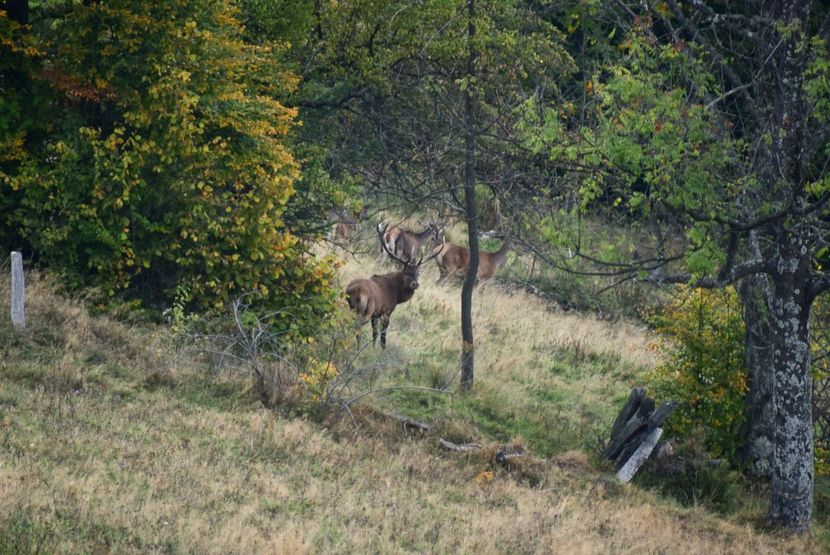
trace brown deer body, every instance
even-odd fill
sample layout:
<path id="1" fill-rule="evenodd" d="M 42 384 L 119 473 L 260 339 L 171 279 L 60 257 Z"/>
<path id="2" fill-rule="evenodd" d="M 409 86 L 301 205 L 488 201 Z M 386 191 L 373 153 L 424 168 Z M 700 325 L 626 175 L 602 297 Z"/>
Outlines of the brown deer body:
<path id="1" fill-rule="evenodd" d="M 390 320 L 390 316 L 397 306 L 410 300 L 419 286 L 418 279 L 419 267 L 433 256 L 429 256 L 425 261 L 422 256 L 416 263 L 411 258 L 401 259 L 391 252 L 386 245 L 384 237 L 388 224 L 382 222 L 378 227 L 378 232 L 383 250 L 393 259 L 402 264 L 403 269 L 399 271 L 351 281 L 346 288 L 347 301 L 350 308 L 364 321 L 371 319 L 374 345 L 379 334 L 382 348 L 386 347 L 386 333 Z"/>
<path id="2" fill-rule="evenodd" d="M 399 237 L 402 232 L 402 229 L 398 227 L 389 227 L 389 221 L 383 221 L 378 224 L 378 231 L 380 239 L 380 254 L 379 261 L 384 261 L 391 260 L 390 253 L 394 255 L 396 254 L 396 245 Z"/>
<path id="3" fill-rule="evenodd" d="M 396 256 L 405 260 L 413 260 L 419 253 L 423 245 L 431 239 L 434 244 L 439 242 L 441 234 L 441 229 L 438 225 L 431 221 L 427 225 L 425 229 L 420 232 L 413 232 L 405 230 L 401 231 L 396 239 L 394 252 Z"/>
<path id="4" fill-rule="evenodd" d="M 389 253 L 400 260 L 413 260 L 418 254 L 423 245 L 431 239 L 435 243 L 439 242 L 441 234 L 441 227 L 431 221 L 422 232 L 412 232 L 396 226 L 390 227 L 389 221 L 383 221 L 378 224 L 381 245 L 380 260 L 390 260 Z M 380 232 L 381 228 L 385 230 Z"/>
<path id="5" fill-rule="evenodd" d="M 334 241 L 338 241 L 349 242 L 355 229 L 357 224 L 352 222 L 340 221 L 342 222 L 338 222 L 334 225 L 333 234 Z"/>
<path id="6" fill-rule="evenodd" d="M 336 210 L 331 213 L 330 219 L 333 223 L 329 237 L 334 242 L 349 243 L 360 222 L 365 219 L 367 212 L 366 206 L 358 212 L 350 213 L 343 210 Z"/>
<path id="7" fill-rule="evenodd" d="M 470 253 L 468 249 L 454 244 L 447 243 L 435 248 L 440 252 L 433 251 L 440 275 L 437 283 L 442 283 L 450 278 L 463 277 L 468 270 L 470 262 Z M 479 256 L 479 262 L 477 274 L 477 282 L 482 283 L 492 279 L 499 267 L 503 265 L 506 260 L 508 252 L 512 249 L 512 241 L 507 239 L 498 251 L 492 252 L 480 251 Z"/>
<path id="8" fill-rule="evenodd" d="M 373 344 L 375 344 L 379 333 L 378 322 L 380 324 L 381 349 L 386 347 L 386 332 L 389 325 L 391 314 L 399 304 L 409 301 L 419 286 L 418 281 L 418 265 L 407 265 L 404 270 L 381 275 L 374 275 L 367 279 L 356 279 L 349 283 L 346 289 L 346 293 L 349 306 L 358 316 L 365 320 L 371 320 L 373 337 Z"/>

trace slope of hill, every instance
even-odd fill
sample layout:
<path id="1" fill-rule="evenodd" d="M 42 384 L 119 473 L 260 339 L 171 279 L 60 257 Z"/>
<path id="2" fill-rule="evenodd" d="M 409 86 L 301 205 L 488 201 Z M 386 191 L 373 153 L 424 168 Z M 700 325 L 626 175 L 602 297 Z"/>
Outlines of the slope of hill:
<path id="1" fill-rule="evenodd" d="M 687 508 L 635 486 L 622 487 L 590 461 L 590 454 L 639 371 L 652 362 L 646 332 L 633 326 L 547 310 L 531 297 L 490 287 L 476 293 L 477 379 L 475 394 L 465 397 L 387 388 L 354 404 L 352 419 L 319 424 L 300 416 L 278 415 L 261 407 L 246 378 L 210 370 L 187 353 L 176 349 L 165 330 L 90 316 L 82 304 L 59 296 L 47 280 L 29 275 L 28 329 L 18 334 L 3 317 L 0 332 L 0 552 L 322 553 L 423 552 L 454 553 L 621 553 L 799 553 L 823 551 L 817 537 L 780 538 L 755 529 L 764 507 L 725 519 L 698 507 Z M 434 386 L 456 381 L 458 288 L 434 286 L 434 271 L 429 269 L 414 300 L 393 313 L 388 350 L 365 348 L 356 362 L 378 369 L 367 389 L 406 384 Z M 403 431 L 397 422 L 379 416 L 382 410 L 430 419 L 441 433 L 484 443 L 485 450 L 467 455 L 439 448 L 436 434 Z M 493 463 L 494 445 L 508 441 L 525 444 L 533 456 L 510 469 Z M 377 270 L 363 258 L 345 265 L 343 280 Z M 8 281 L 0 277 L 0 313 L 8 314 Z"/>

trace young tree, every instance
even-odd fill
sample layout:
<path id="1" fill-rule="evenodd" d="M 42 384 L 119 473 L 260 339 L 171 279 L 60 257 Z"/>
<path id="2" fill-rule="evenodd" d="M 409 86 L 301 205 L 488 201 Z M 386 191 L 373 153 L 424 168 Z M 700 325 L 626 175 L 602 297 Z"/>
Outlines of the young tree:
<path id="1" fill-rule="evenodd" d="M 559 44 L 560 35 L 532 6 L 520 1 L 483 1 L 462 3 L 431 0 L 423 3 L 370 1 L 316 6 L 315 24 L 300 52 L 306 53 L 304 83 L 298 102 L 306 115 L 307 128 L 327 132 L 332 145 L 329 166 L 334 174 L 354 175 L 367 193 L 406 206 L 443 205 L 465 216 L 472 259 L 478 260 L 476 188 L 505 188 L 513 171 L 508 162 L 516 153 L 517 108 L 532 95 L 555 86 L 555 79 L 571 69 L 570 60 Z M 473 383 L 473 356 L 472 291 L 475 280 L 476 264 L 472 264 L 462 289 L 462 388 L 469 389 Z"/>

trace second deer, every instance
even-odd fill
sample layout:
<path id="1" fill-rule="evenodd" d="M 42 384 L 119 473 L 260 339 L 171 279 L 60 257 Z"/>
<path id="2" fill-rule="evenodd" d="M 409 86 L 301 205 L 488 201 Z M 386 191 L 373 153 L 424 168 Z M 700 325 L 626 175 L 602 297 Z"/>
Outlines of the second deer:
<path id="1" fill-rule="evenodd" d="M 431 220 L 421 232 L 412 232 L 396 226 L 390 227 L 389 221 L 384 221 L 378 224 L 378 228 L 381 246 L 381 260 L 390 259 L 389 252 L 398 260 L 414 260 L 424 244 L 431 240 L 434 244 L 443 243 L 442 227 Z"/>
<path id="2" fill-rule="evenodd" d="M 470 253 L 467 248 L 450 243 L 445 243 L 434 249 L 435 260 L 439 270 L 440 276 L 437 283 L 442 283 L 451 278 L 463 277 L 467 273 L 470 262 Z M 496 252 L 480 251 L 477 275 L 477 283 L 489 282 L 494 276 L 496 272 L 506 261 L 507 255 L 513 246 L 512 240 L 508 238 Z"/>

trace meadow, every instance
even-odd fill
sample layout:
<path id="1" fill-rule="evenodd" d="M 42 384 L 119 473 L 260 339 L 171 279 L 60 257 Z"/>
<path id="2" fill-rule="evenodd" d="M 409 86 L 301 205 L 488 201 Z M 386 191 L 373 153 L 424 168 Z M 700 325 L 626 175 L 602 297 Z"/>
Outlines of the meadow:
<path id="1" fill-rule="evenodd" d="M 355 367 L 373 369 L 349 391 L 357 398 L 347 414 L 333 407 L 323 414 L 263 408 L 249 376 L 214 367 L 181 346 L 168 327 L 122 317 L 93 315 L 83 300 L 60 294 L 53 279 L 32 272 L 28 277 L 28 328 L 16 333 L 4 317 L 0 331 L 0 553 L 820 553 L 827 547 L 825 528 L 819 523 L 807 537 L 790 537 L 763 531 L 764 496 L 745 495 L 738 510 L 724 516 L 702 502 L 684 503 L 638 481 L 623 487 L 596 455 L 616 413 L 640 373 L 655 363 L 649 331 L 638 324 L 564 311 L 516 287 L 497 283 L 475 291 L 476 383 L 471 395 L 457 394 L 459 286 L 436 286 L 437 270 L 429 266 L 415 297 L 392 314 L 387 350 L 365 346 L 354 358 Z M 383 269 L 370 253 L 348 258 L 339 273 L 342 281 Z M 462 454 L 441 448 L 438 439 L 481 443 L 482 450 Z M 508 444 L 526 454 L 503 465 L 494 460 L 498 446 Z M 429 432 L 408 428 L 392 415 L 431 423 Z M 0 312 L 8 314 L 8 280 L 0 279 Z"/>

